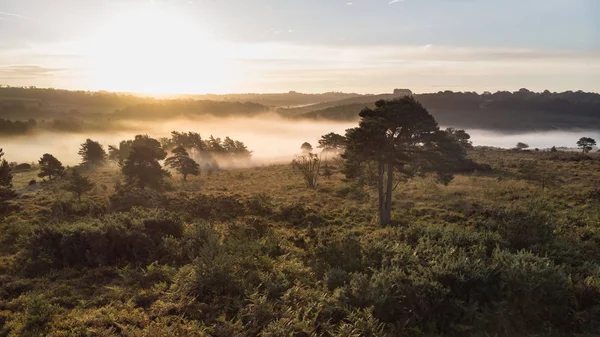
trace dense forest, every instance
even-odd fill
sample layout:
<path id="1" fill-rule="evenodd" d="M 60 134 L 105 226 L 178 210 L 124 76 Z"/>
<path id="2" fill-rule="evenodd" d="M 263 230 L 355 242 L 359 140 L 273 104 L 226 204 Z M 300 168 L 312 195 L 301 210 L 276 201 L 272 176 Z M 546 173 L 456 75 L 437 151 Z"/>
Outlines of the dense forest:
<path id="1" fill-rule="evenodd" d="M 156 139 L 143 133 L 115 144 L 104 144 L 81 135 L 80 164 L 69 168 L 50 152 L 31 158 L 34 163 L 11 163 L 12 153 L 0 150 L 0 336 L 329 336 L 333 337 L 452 336 L 598 336 L 600 330 L 600 154 L 593 151 L 597 140 L 587 137 L 572 140 L 580 151 L 530 150 L 524 142 L 511 149 L 492 149 L 473 145 L 467 130 L 440 127 L 425 105 L 408 96 L 379 102 L 356 111 L 360 121 L 344 134 L 327 133 L 315 144 L 298 144 L 298 154 L 291 163 L 247 166 L 254 153 L 240 140 L 202 135 L 193 131 L 173 131 L 169 137 Z"/>
<path id="2" fill-rule="evenodd" d="M 105 131 L 123 129 L 122 121 L 141 120 L 162 120 L 178 118 L 201 118 L 205 116 L 224 117 L 254 117 L 267 114 L 284 118 L 329 121 L 358 121 L 358 111 L 365 107 L 374 108 L 376 100 L 397 98 L 412 92 L 407 89 L 396 89 L 392 94 L 367 95 L 335 93 L 315 94 L 304 94 L 293 92 L 282 94 L 258 94 L 182 96 L 175 99 L 139 97 L 125 94 L 58 90 L 52 89 L 0 87 L 0 117 L 3 121 L 0 130 L 0 136 L 23 134 L 43 130 L 74 132 Z M 440 124 L 450 127 L 491 130 L 509 132 L 580 129 L 595 130 L 600 129 L 600 95 L 595 93 L 575 92 L 552 93 L 548 91 L 537 93 L 522 89 L 515 92 L 504 91 L 493 93 L 456 92 L 446 91 L 435 93 L 413 95 L 430 111 Z"/>

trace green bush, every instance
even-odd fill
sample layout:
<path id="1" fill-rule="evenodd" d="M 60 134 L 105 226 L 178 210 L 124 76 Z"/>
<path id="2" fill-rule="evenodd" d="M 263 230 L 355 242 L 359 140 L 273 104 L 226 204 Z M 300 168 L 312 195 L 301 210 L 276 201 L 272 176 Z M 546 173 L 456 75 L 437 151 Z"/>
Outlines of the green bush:
<path id="1" fill-rule="evenodd" d="M 154 208 L 164 207 L 167 204 L 166 199 L 160 192 L 152 189 L 144 189 L 123 185 L 118 182 L 115 186 L 115 192 L 110 197 L 110 201 L 111 209 L 116 212 L 128 211 L 135 207 Z"/>
<path id="2" fill-rule="evenodd" d="M 240 200 L 239 197 L 230 195 L 216 195 L 196 194 L 189 198 L 185 199 L 178 207 L 176 211 L 186 214 L 188 214 L 196 218 L 224 221 L 234 219 L 244 214 L 245 210 L 244 206 Z"/>
<path id="3" fill-rule="evenodd" d="M 140 209 L 133 209 L 131 213 L 124 213 L 108 215 L 96 220 L 79 221 L 73 224 L 61 224 L 57 226 L 45 226 L 33 232 L 20 256 L 20 262 L 24 265 L 24 270 L 30 273 L 42 273 L 52 268 L 62 268 L 84 266 L 90 267 L 130 263 L 144 265 L 161 258 L 159 247 L 162 245 L 164 236 L 181 237 L 183 233 L 182 223 L 172 214 L 162 211 L 144 211 Z"/>

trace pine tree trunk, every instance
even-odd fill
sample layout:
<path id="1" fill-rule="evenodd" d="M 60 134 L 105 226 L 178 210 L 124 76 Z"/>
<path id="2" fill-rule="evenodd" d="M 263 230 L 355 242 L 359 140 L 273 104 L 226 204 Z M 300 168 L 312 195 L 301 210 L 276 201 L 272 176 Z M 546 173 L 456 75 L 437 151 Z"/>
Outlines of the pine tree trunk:
<path id="1" fill-rule="evenodd" d="M 393 190 L 393 164 L 388 162 L 387 167 L 387 174 L 386 189 L 385 212 L 385 223 L 382 225 L 388 225 L 391 219 L 392 194 Z"/>
<path id="2" fill-rule="evenodd" d="M 389 224 L 391 217 L 392 192 L 393 188 L 393 164 L 389 163 L 385 164 L 382 162 L 378 162 L 378 184 L 379 206 L 378 210 L 379 224 L 383 227 Z M 386 167 L 387 165 L 387 179 L 385 179 Z"/>

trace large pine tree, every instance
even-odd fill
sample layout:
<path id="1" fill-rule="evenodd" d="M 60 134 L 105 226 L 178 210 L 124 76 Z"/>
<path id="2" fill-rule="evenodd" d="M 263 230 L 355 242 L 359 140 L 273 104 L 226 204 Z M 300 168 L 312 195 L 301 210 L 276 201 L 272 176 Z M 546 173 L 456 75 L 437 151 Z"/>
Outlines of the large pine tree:
<path id="1" fill-rule="evenodd" d="M 391 219 L 392 197 L 395 173 L 408 177 L 427 171 L 435 171 L 447 182 L 454 164 L 464 157 L 464 151 L 455 139 L 445 132 L 439 130 L 438 124 L 425 108 L 412 97 L 406 97 L 389 101 L 381 100 L 377 102 L 375 109 L 366 108 L 359 113 L 361 119 L 358 127 L 346 131 L 346 150 L 343 156 L 346 163 L 346 174 L 350 179 L 362 164 L 374 163 L 377 168 L 376 176 L 379 202 L 378 211 L 379 223 L 383 226 L 387 225 Z"/>

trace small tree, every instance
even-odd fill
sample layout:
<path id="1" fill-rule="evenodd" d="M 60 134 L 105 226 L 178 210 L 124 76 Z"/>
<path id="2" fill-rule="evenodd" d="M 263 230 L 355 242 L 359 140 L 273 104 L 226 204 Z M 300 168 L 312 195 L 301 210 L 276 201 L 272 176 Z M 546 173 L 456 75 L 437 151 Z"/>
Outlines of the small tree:
<path id="1" fill-rule="evenodd" d="M 472 141 L 470 141 L 471 136 L 464 130 L 462 130 L 451 128 L 447 128 L 445 131 L 448 135 L 454 138 L 465 150 L 469 150 L 473 149 Z"/>
<path id="2" fill-rule="evenodd" d="M 343 151 L 345 147 L 346 142 L 346 138 L 343 136 L 332 132 L 328 134 L 322 136 L 318 143 L 319 143 L 318 148 L 322 148 L 324 153 L 332 152 L 335 153 L 339 153 Z"/>
<path id="3" fill-rule="evenodd" d="M 316 154 L 309 153 L 305 155 L 300 156 L 292 161 L 292 166 L 298 170 L 302 175 L 302 176 L 308 188 L 316 188 L 319 175 L 321 161 Z"/>
<path id="4" fill-rule="evenodd" d="M 558 152 L 557 148 L 555 147 L 557 146 L 552 146 L 550 150 L 550 152 Z"/>
<path id="5" fill-rule="evenodd" d="M 187 181 L 187 176 L 191 174 L 196 176 L 200 174 L 199 164 L 189 157 L 189 155 L 183 146 L 180 145 L 172 151 L 173 155 L 165 160 L 165 165 L 177 171 L 183 177 L 183 181 Z"/>
<path id="6" fill-rule="evenodd" d="M 108 160 L 113 163 L 118 164 L 120 161 L 120 149 L 112 145 L 109 145 L 108 148 Z"/>
<path id="7" fill-rule="evenodd" d="M 37 176 L 41 178 L 48 177 L 51 181 L 56 177 L 63 177 L 65 169 L 61 162 L 51 154 L 44 154 L 42 158 L 39 161 L 40 172 Z"/>
<path id="8" fill-rule="evenodd" d="M 65 184 L 64 189 L 73 193 L 77 196 L 79 201 L 81 201 L 81 196 L 86 193 L 92 190 L 95 184 L 87 177 L 83 176 L 75 169 L 73 169 L 71 174 L 68 178 L 66 185 Z"/>
<path id="9" fill-rule="evenodd" d="M 520 150 L 524 150 L 530 147 L 529 146 L 529 145 L 525 143 L 519 142 L 518 142 L 515 147 L 515 149 Z"/>
<path id="10" fill-rule="evenodd" d="M 8 188 L 12 188 L 12 179 L 13 177 L 11 171 L 10 165 L 7 160 L 2 158 L 4 156 L 3 149 L 0 149 L 0 160 L 1 158 L 0 167 L 0 187 Z"/>
<path id="11" fill-rule="evenodd" d="M 596 145 L 596 141 L 594 139 L 587 137 L 582 137 L 581 139 L 577 141 L 577 145 L 581 150 L 582 148 L 583 153 L 587 153 L 593 149 L 593 145 L 594 147 Z"/>
<path id="12" fill-rule="evenodd" d="M 78 153 L 82 158 L 82 166 L 99 166 L 104 164 L 106 160 L 107 156 L 106 152 L 100 143 L 87 138 L 86 142 L 82 143 L 80 149 Z"/>
<path id="13" fill-rule="evenodd" d="M 137 135 L 131 144 L 128 155 L 121 168 L 122 173 L 124 174 L 128 185 L 134 185 L 142 189 L 146 187 L 161 188 L 164 177 L 169 175 L 168 171 L 163 170 L 158 160 L 163 160 L 167 155 L 157 140 L 146 135 Z"/>
<path id="14" fill-rule="evenodd" d="M 312 153 L 313 149 L 312 145 L 310 143 L 306 142 L 304 142 L 301 146 L 301 150 L 303 155 L 306 155 Z"/>
<path id="15" fill-rule="evenodd" d="M 12 199 L 16 197 L 16 193 L 12 188 L 12 180 L 13 176 L 12 175 L 10 166 L 7 160 L 1 158 L 4 156 L 3 149 L 0 149 L 0 159 L 2 159 L 0 163 L 0 207 L 4 206 L 7 201 Z"/>

